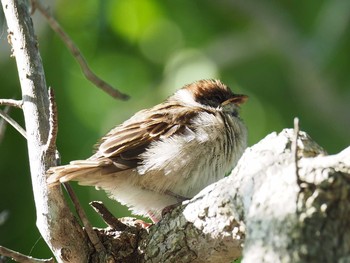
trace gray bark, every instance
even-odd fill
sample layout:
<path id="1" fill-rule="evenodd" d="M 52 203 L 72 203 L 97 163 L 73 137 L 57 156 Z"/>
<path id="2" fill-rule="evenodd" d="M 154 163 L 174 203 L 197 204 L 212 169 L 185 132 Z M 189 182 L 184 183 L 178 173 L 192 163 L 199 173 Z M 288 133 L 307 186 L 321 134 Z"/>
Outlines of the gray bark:
<path id="1" fill-rule="evenodd" d="M 28 7 L 25 1 L 5 0 L 1 0 L 8 27 L 8 36 L 9 42 L 12 46 L 17 65 L 22 92 L 23 108 L 27 137 L 28 150 L 33 190 L 36 208 L 37 222 L 37 226 L 42 236 L 55 255 L 58 262 L 86 262 L 88 257 L 88 244 L 81 228 L 68 208 L 59 187 L 48 188 L 45 173 L 48 168 L 55 165 L 55 150 L 47 151 L 46 145 L 50 129 L 49 120 L 49 103 L 44 72 L 40 55 L 38 49 L 38 45 L 34 31 L 31 18 L 28 12 Z"/>
<path id="2" fill-rule="evenodd" d="M 280 134 L 272 133 L 255 145 L 247 149 L 231 175 L 204 189 L 195 197 L 165 216 L 159 223 L 149 228 L 148 232 L 139 232 L 138 257 L 139 262 L 231 262 L 243 255 L 243 262 L 350 262 L 350 147 L 338 154 L 330 156 L 304 132 L 299 132 L 296 153 L 292 149 L 294 134 L 292 129 L 285 129 Z"/>
<path id="3" fill-rule="evenodd" d="M 335 156 L 326 156 L 325 152 L 304 133 L 300 133 L 298 144 L 298 155 L 297 170 L 291 147 L 293 134 L 291 130 L 285 130 L 278 135 L 272 134 L 251 148 L 247 150 L 231 177 L 235 195 L 236 209 L 241 209 L 240 218 L 243 218 L 246 226 L 246 237 L 243 254 L 243 262 L 348 262 L 350 253 L 350 220 L 349 186 L 350 163 L 350 147 Z"/>

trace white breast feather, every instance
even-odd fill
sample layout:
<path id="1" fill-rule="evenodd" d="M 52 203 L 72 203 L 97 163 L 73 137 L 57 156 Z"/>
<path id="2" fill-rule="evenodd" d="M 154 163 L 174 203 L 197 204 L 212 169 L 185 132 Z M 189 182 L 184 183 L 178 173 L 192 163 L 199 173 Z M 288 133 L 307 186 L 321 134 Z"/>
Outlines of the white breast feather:
<path id="1" fill-rule="evenodd" d="M 189 129 L 185 132 L 185 136 L 181 135 L 177 135 L 170 138 L 165 138 L 151 144 L 147 151 L 140 156 L 143 160 L 143 165 L 139 166 L 138 172 L 143 175 L 150 173 L 161 173 L 167 177 L 163 187 L 161 186 L 159 190 L 169 190 L 172 192 L 185 197 L 191 197 L 203 188 L 223 177 L 237 162 L 246 145 L 246 138 L 243 139 L 242 145 L 234 145 L 229 156 L 225 155 L 224 150 L 227 143 L 224 120 L 206 112 L 202 112 L 194 120 L 194 125 L 196 128 L 196 134 Z M 232 127 L 231 133 L 245 128 L 240 120 Z M 188 185 L 187 188 L 182 185 Z M 236 142 L 240 140 L 232 140 Z"/>

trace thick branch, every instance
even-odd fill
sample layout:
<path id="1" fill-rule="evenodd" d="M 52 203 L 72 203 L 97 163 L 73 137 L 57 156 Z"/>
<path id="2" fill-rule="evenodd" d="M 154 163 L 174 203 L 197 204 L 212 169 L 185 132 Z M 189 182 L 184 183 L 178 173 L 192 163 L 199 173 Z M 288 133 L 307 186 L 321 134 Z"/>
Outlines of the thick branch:
<path id="1" fill-rule="evenodd" d="M 295 136 L 293 130 L 285 130 L 278 134 L 271 134 L 257 144 L 247 150 L 230 176 L 219 182 L 214 191 L 230 193 L 229 201 L 234 212 L 236 220 L 243 220 L 246 227 L 246 239 L 244 243 L 243 262 L 340 262 L 349 260 L 350 246 L 350 240 L 346 237 L 350 236 L 350 226 L 349 222 L 350 214 L 350 187 L 349 180 L 350 162 L 349 149 L 336 155 L 327 156 L 324 150 L 320 147 L 304 132 L 299 132 L 297 143 L 298 165 L 298 175 L 296 169 L 294 154 L 291 148 Z M 196 226 L 200 226 L 202 220 L 195 215 L 191 217 Z"/>
<path id="2" fill-rule="evenodd" d="M 247 149 L 231 175 L 208 187 L 191 200 L 183 203 L 183 205 L 175 209 L 157 224 L 150 227 L 148 232 L 140 232 L 137 258 L 145 262 L 231 262 L 243 254 L 243 262 L 348 262 L 350 258 L 350 147 L 336 155 L 330 156 L 305 133 L 300 131 L 297 137 L 292 129 L 286 129 L 279 134 L 273 133 L 252 147 Z M 127 240 L 128 248 L 124 247 L 122 251 L 135 251 L 134 236 L 135 232 L 129 232 Z M 121 235 L 121 231 L 108 231 L 108 235 L 115 241 L 115 234 Z M 297 152 L 298 163 L 298 175 L 296 171 L 295 148 Z M 113 247 L 122 247 L 120 243 Z M 124 260 L 123 262 L 136 262 Z"/>
<path id="3" fill-rule="evenodd" d="M 16 59 L 19 77 L 22 91 L 23 107 L 27 134 L 28 148 L 33 189 L 37 215 L 37 226 L 41 234 L 54 253 L 58 262 L 87 262 L 88 254 L 88 246 L 86 240 L 85 235 L 65 203 L 64 199 L 59 187 L 47 188 L 45 172 L 51 166 L 55 165 L 55 157 L 54 152 L 50 152 L 44 151 L 48 139 L 49 123 L 49 103 L 45 80 L 44 72 L 32 23 L 25 1 L 7 0 L 2 0 L 2 3 L 8 27 L 8 38 L 13 49 L 13 53 Z"/>

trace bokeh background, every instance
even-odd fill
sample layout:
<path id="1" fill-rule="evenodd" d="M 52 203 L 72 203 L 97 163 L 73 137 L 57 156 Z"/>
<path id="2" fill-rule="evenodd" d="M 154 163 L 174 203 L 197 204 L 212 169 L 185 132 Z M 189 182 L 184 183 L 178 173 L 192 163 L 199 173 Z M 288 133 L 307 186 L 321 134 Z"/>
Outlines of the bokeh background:
<path id="1" fill-rule="evenodd" d="M 76 62 L 59 38 L 48 26 L 40 14 L 36 11 L 34 18 L 48 85 L 55 89 L 57 99 L 59 119 L 58 147 L 64 164 L 75 159 L 88 158 L 97 140 L 111 128 L 129 117 L 136 111 L 160 102 L 184 84 L 205 78 L 219 78 L 236 92 L 250 95 L 250 99 L 242 108 L 242 115 L 249 129 L 249 144 L 253 145 L 271 132 L 293 126 L 293 117 L 300 117 L 301 128 L 330 153 L 336 153 L 348 146 L 350 141 L 350 1 L 334 0 L 296 1 L 240 1 L 180 0 L 176 1 L 98 0 L 57 0 L 49 4 L 53 14 L 80 48 L 91 67 L 100 76 L 132 97 L 127 101 L 117 101 L 95 87 L 84 78 Z M 1 136 L 0 149 L 0 245 L 37 257 L 49 257 L 50 253 L 35 226 L 35 212 L 28 165 L 26 141 L 9 125 Z M 0 98 L 21 98 L 15 60 L 10 55 L 3 15 L 0 15 L 1 23 L 0 68 Z M 103 223 L 88 205 L 90 200 L 102 200 L 116 216 L 128 216 L 127 209 L 107 199 L 105 193 L 73 184 L 94 226 L 103 227 Z M 22 112 L 17 109 L 11 109 L 10 115 L 24 126 Z"/>

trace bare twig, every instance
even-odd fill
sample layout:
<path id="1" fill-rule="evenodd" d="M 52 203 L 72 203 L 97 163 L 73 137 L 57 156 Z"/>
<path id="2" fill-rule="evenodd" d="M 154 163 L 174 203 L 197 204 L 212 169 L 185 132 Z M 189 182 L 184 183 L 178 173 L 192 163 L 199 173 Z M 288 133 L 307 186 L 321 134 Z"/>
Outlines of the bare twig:
<path id="1" fill-rule="evenodd" d="M 114 98 L 117 98 L 122 100 L 126 100 L 130 97 L 128 95 L 124 94 L 117 90 L 100 78 L 91 70 L 82 54 L 79 49 L 55 19 L 49 14 L 48 10 L 44 8 L 38 0 L 32 0 L 32 4 L 46 19 L 53 30 L 59 35 L 61 39 L 72 54 L 80 66 L 81 69 L 86 78 L 98 87 Z"/>
<path id="2" fill-rule="evenodd" d="M 295 168 L 297 179 L 298 184 L 300 185 L 301 182 L 299 176 L 298 158 L 298 139 L 300 127 L 299 126 L 299 120 L 296 116 L 294 119 L 294 136 L 291 147 L 292 153 L 293 155 Z"/>
<path id="3" fill-rule="evenodd" d="M 5 133 L 7 125 L 7 121 L 4 119 L 0 119 L 0 143 L 1 143 Z M 6 106 L 4 109 L 4 113 L 8 114 L 11 108 L 9 107 L 11 106 Z"/>
<path id="4" fill-rule="evenodd" d="M 47 259 L 40 259 L 34 258 L 30 256 L 27 256 L 18 252 L 12 250 L 4 247 L 0 246 L 0 254 L 10 258 L 18 262 L 25 263 L 53 263 L 55 262 L 53 258 Z"/>
<path id="5" fill-rule="evenodd" d="M 49 95 L 49 100 L 50 104 L 49 111 L 49 117 L 50 129 L 47 142 L 46 145 L 46 150 L 49 151 L 55 151 L 56 147 L 56 141 L 58 130 L 57 111 L 57 106 L 55 101 L 55 97 L 53 89 L 50 86 L 48 91 Z"/>
<path id="6" fill-rule="evenodd" d="M 88 220 L 84 210 L 82 208 L 77 197 L 74 192 L 72 188 L 68 183 L 63 184 L 71 199 L 73 203 L 77 213 L 82 223 L 85 228 L 87 234 L 96 251 L 100 253 L 101 252 L 106 252 L 105 248 L 98 237 L 96 233 L 93 229 L 89 221 Z"/>
<path id="7" fill-rule="evenodd" d="M 15 124 L 15 125 L 19 126 L 13 119 L 8 116 L 10 115 L 8 115 L 11 108 L 9 107 L 14 107 L 22 109 L 23 102 L 22 100 L 6 99 L 0 99 L 0 106 L 5 105 L 7 105 L 6 106 L 3 111 L 3 113 L 7 115 L 5 119 L 4 117 L 1 121 L 0 119 L 0 142 L 1 142 L 6 129 L 6 125 L 9 121 L 7 120 L 8 118 L 12 120 Z M 24 131 L 23 128 L 22 130 Z"/>
<path id="8" fill-rule="evenodd" d="M 26 131 L 14 120 L 5 112 L 1 110 L 0 111 L 0 117 L 1 117 L 14 127 L 24 138 L 27 138 L 26 133 Z"/>
<path id="9" fill-rule="evenodd" d="M 22 109 L 23 102 L 22 100 L 6 99 L 0 99 L 0 105 L 6 105 Z"/>
<path id="10" fill-rule="evenodd" d="M 127 227 L 127 225 L 126 225 L 112 215 L 102 202 L 97 201 L 93 201 L 89 203 L 94 209 L 103 219 L 108 226 L 115 230 L 122 231 L 126 229 Z"/>
<path id="11" fill-rule="evenodd" d="M 8 210 L 4 210 L 0 212 L 0 226 L 5 223 L 8 218 L 9 218 L 9 214 L 10 214 Z"/>
<path id="12" fill-rule="evenodd" d="M 36 9 L 36 1 L 31 0 L 30 13 L 30 15 L 33 15 L 35 13 Z"/>

